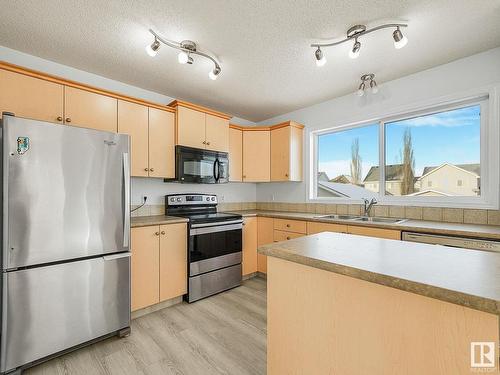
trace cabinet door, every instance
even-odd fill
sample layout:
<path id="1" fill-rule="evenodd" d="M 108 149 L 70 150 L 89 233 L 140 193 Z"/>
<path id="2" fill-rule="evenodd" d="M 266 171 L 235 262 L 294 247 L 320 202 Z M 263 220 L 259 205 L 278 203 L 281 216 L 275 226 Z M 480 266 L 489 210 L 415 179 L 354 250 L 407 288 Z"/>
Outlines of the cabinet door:
<path id="1" fill-rule="evenodd" d="M 274 232 L 273 225 L 274 218 L 258 217 L 257 219 L 258 233 L 257 238 L 258 246 L 260 246 L 273 243 L 273 236 Z M 258 265 L 257 267 L 259 272 L 267 273 L 267 257 L 264 255 L 258 253 L 257 261 Z"/>
<path id="2" fill-rule="evenodd" d="M 249 217 L 244 219 L 243 233 L 242 234 L 243 249 L 242 270 L 243 268 L 242 274 L 245 275 L 257 272 L 257 217 Z"/>
<path id="3" fill-rule="evenodd" d="M 159 302 L 159 226 L 150 226 L 146 227 L 131 228 L 131 250 L 132 254 L 131 271 L 131 301 L 132 311 L 138 310 Z"/>
<path id="4" fill-rule="evenodd" d="M 206 146 L 205 122 L 206 114 L 202 112 L 179 106 L 177 109 L 177 144 L 185 146 L 204 149 Z"/>
<path id="5" fill-rule="evenodd" d="M 38 120 L 50 122 L 58 122 L 62 123 L 63 113 L 63 86 L 59 84 L 0 69 L 0 119 L 2 112 L 11 112 L 18 116 Z"/>
<path id="6" fill-rule="evenodd" d="M 304 236 L 304 234 L 291 232 L 282 231 L 278 230 L 274 230 L 273 237 L 274 235 L 274 242 L 278 242 L 285 241 L 297 238 Z"/>
<path id="7" fill-rule="evenodd" d="M 242 181 L 242 131 L 237 129 L 230 128 L 229 131 L 229 181 Z"/>
<path id="8" fill-rule="evenodd" d="M 159 261 L 160 267 L 160 301 L 166 300 L 183 295 L 187 293 L 187 226 L 184 222 L 177 224 L 160 225 L 160 257 Z"/>
<path id="9" fill-rule="evenodd" d="M 265 131 L 243 131 L 243 181 L 248 182 L 270 182 L 270 131 L 263 130 Z"/>
<path id="10" fill-rule="evenodd" d="M 314 222 L 308 222 L 307 225 L 307 234 L 309 235 L 324 232 L 332 232 L 347 233 L 347 225 L 339 224 L 328 223 Z"/>
<path id="11" fill-rule="evenodd" d="M 288 126 L 271 131 L 271 181 L 288 181 L 290 178 L 290 127 Z"/>
<path id="12" fill-rule="evenodd" d="M 148 153 L 148 107 L 142 105 L 120 100 L 118 102 L 118 132 L 128 134 L 130 137 L 131 151 L 131 175 L 139 177 L 147 177 L 149 168 Z"/>
<path id="13" fill-rule="evenodd" d="M 117 132 L 117 99 L 103 95 L 67 86 L 65 86 L 64 103 L 65 101 L 65 123 L 69 125 L 111 132 Z"/>
<path id="14" fill-rule="evenodd" d="M 149 177 L 171 178 L 175 177 L 175 114 L 173 113 L 153 108 L 149 108 Z"/>
<path id="15" fill-rule="evenodd" d="M 229 150 L 229 120 L 208 114 L 206 114 L 205 130 L 206 132 L 206 148 L 210 150 L 226 152 L 230 151 Z"/>
<path id="16" fill-rule="evenodd" d="M 388 229 L 378 228 L 365 227 L 361 226 L 354 226 L 348 225 L 348 233 L 350 234 L 366 236 L 382 238 L 388 239 L 401 240 L 401 231 Z"/>

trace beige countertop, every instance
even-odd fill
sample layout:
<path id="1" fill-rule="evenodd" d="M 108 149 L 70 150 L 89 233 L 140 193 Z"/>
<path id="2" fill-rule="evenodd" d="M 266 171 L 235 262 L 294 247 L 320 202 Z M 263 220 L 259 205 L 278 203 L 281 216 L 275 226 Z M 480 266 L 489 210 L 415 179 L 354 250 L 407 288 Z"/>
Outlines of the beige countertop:
<path id="1" fill-rule="evenodd" d="M 265 255 L 279 258 L 297 263 L 425 296 L 495 314 L 500 316 L 500 253 L 460 249 L 441 246 L 406 242 L 328 232 L 318 234 L 266 245 L 259 247 L 258 252 Z"/>
<path id="2" fill-rule="evenodd" d="M 138 227 L 158 225 L 168 224 L 181 223 L 187 223 L 188 221 L 187 219 L 173 216 L 157 215 L 152 216 L 140 216 L 131 218 L 131 228 Z"/>
<path id="3" fill-rule="evenodd" d="M 365 226 L 423 233 L 452 235 L 476 238 L 495 239 L 500 240 L 500 227 L 489 225 L 482 225 L 455 223 L 437 222 L 418 220 L 407 220 L 399 224 L 378 223 L 327 219 L 319 218 L 322 214 L 274 211 L 254 210 L 246 210 L 242 211 L 231 211 L 245 216 L 258 216 L 313 221 L 360 226 Z"/>

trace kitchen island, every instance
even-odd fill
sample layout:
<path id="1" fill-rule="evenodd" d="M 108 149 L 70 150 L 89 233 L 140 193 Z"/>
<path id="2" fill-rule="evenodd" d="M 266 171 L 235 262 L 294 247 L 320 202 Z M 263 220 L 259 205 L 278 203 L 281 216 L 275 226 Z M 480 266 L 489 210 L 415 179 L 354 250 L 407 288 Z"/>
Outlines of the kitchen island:
<path id="1" fill-rule="evenodd" d="M 405 374 L 470 374 L 476 371 L 498 371 L 498 355 L 500 300 L 500 254 L 494 253 L 326 232 L 259 247 L 259 253 L 268 256 L 268 374 L 368 374 L 372 375 Z M 489 367 L 488 356 L 479 356 L 480 347 L 486 355 L 489 348 L 472 343 L 494 343 L 494 368 Z M 471 344 L 474 350 L 471 358 Z"/>

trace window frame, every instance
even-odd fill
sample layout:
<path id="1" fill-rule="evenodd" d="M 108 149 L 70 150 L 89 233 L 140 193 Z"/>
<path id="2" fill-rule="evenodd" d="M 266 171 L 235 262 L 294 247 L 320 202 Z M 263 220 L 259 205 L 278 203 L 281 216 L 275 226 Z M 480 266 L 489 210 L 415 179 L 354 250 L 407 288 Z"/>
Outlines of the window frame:
<path id="1" fill-rule="evenodd" d="M 318 153 L 318 137 L 325 134 L 329 134 L 374 124 L 378 124 L 379 128 L 379 203 L 386 205 L 442 207 L 479 208 L 487 208 L 498 209 L 499 197 L 498 185 L 499 181 L 498 161 L 498 146 L 500 142 L 498 130 L 494 126 L 496 122 L 498 128 L 498 101 L 495 89 L 471 96 L 435 104 L 428 104 L 418 109 L 402 111 L 393 115 L 382 115 L 368 120 L 356 122 L 350 124 L 323 129 L 314 130 L 310 131 L 310 168 L 311 174 L 309 178 L 308 201 L 329 203 L 346 204 L 359 203 L 359 199 L 340 197 L 317 197 Z M 480 105 L 481 118 L 480 129 L 480 157 L 481 179 L 481 196 L 473 196 L 432 197 L 426 196 L 395 196 L 385 195 L 386 190 L 385 181 L 385 132 L 387 123 L 422 116 L 468 107 L 476 104 Z"/>

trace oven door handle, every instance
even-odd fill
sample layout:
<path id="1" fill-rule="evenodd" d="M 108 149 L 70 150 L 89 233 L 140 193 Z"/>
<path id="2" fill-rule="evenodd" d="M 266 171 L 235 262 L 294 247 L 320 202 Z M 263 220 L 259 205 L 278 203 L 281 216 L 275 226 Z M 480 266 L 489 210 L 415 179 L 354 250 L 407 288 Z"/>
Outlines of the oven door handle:
<path id="1" fill-rule="evenodd" d="M 241 230 L 243 226 L 242 227 L 242 223 L 238 223 L 240 224 L 236 224 L 224 225 L 207 227 L 195 228 L 191 228 L 189 234 L 191 236 L 206 234 L 212 233 L 223 232 L 234 230 Z"/>
<path id="2" fill-rule="evenodd" d="M 242 224 L 244 220 L 240 219 L 236 219 L 238 220 L 224 221 L 225 222 L 212 223 L 214 222 L 208 223 L 192 224 L 191 227 L 192 228 L 213 227 L 215 227 L 222 226 L 232 224 Z"/>

